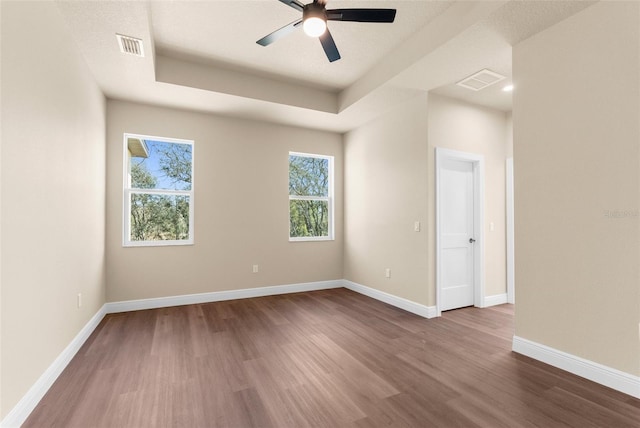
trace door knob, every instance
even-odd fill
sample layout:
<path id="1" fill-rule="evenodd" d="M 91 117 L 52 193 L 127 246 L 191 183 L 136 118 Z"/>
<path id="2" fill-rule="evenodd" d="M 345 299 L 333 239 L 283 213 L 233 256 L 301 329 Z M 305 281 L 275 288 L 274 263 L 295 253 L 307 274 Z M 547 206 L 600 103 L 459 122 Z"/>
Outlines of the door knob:
<path id="1" fill-rule="evenodd" d="M 476 240 L 472 238 L 470 238 L 469 241 L 469 243 L 473 243 L 477 241 Z"/>

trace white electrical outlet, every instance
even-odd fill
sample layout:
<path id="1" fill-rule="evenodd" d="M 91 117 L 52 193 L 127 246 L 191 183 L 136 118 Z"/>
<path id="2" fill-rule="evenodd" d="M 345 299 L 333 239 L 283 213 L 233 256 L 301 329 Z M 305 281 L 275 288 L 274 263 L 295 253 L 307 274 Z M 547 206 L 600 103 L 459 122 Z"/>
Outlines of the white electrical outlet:
<path id="1" fill-rule="evenodd" d="M 386 268 L 385 271 L 385 276 L 386 278 L 390 278 L 391 274 L 390 268 Z"/>
<path id="2" fill-rule="evenodd" d="M 414 224 L 414 230 L 415 232 L 419 232 L 420 230 L 420 221 L 415 221 Z"/>
<path id="3" fill-rule="evenodd" d="M 494 222 L 490 222 L 490 231 L 493 232 L 495 228 Z"/>
<path id="4" fill-rule="evenodd" d="M 77 308 L 81 308 L 82 304 L 82 295 L 83 294 L 79 293 L 77 295 Z"/>
<path id="5" fill-rule="evenodd" d="M 259 271 L 259 265 L 255 264 L 254 264 L 252 268 L 252 272 L 254 273 L 258 273 Z"/>

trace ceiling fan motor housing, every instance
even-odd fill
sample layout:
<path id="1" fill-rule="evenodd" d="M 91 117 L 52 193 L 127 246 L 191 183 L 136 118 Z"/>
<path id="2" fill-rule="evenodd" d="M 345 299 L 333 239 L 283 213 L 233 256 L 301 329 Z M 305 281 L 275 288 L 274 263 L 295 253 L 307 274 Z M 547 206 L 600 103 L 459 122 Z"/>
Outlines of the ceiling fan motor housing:
<path id="1" fill-rule="evenodd" d="M 326 22 L 327 18 L 326 11 L 324 4 L 318 2 L 314 2 L 305 5 L 303 11 L 303 22 L 310 18 L 317 18 L 321 19 Z"/>

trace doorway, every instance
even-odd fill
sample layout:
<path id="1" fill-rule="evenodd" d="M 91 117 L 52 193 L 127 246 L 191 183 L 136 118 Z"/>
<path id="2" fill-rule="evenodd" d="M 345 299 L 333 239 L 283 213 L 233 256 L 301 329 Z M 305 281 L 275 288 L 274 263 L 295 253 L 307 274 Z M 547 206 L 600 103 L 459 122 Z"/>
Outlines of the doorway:
<path id="1" fill-rule="evenodd" d="M 469 306 L 483 307 L 484 295 L 484 210 L 484 159 L 482 155 L 439 148 L 436 148 L 436 308 L 438 317 L 444 311 Z"/>

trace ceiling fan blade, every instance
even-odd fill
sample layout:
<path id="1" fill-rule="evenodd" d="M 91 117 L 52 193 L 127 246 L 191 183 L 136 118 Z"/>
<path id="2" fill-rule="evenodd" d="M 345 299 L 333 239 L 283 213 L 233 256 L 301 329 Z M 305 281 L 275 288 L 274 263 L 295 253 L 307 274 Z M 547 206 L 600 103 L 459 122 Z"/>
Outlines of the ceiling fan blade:
<path id="1" fill-rule="evenodd" d="M 302 12 L 304 7 L 304 4 L 297 0 L 278 0 L 281 2 L 297 10 Z"/>
<path id="2" fill-rule="evenodd" d="M 256 43 L 263 46 L 267 46 L 292 32 L 296 29 L 303 23 L 302 19 L 299 19 L 290 23 L 283 27 L 273 32 L 259 40 Z"/>
<path id="3" fill-rule="evenodd" d="M 392 23 L 395 19 L 396 11 L 395 9 L 361 9 L 354 8 L 350 9 L 334 9 L 326 11 L 327 16 L 327 20 L 344 21 L 367 22 Z"/>
<path id="4" fill-rule="evenodd" d="M 333 62 L 340 59 L 341 57 L 339 53 L 336 45 L 331 34 L 327 28 L 325 32 L 319 37 L 319 39 L 326 54 L 329 61 Z"/>

